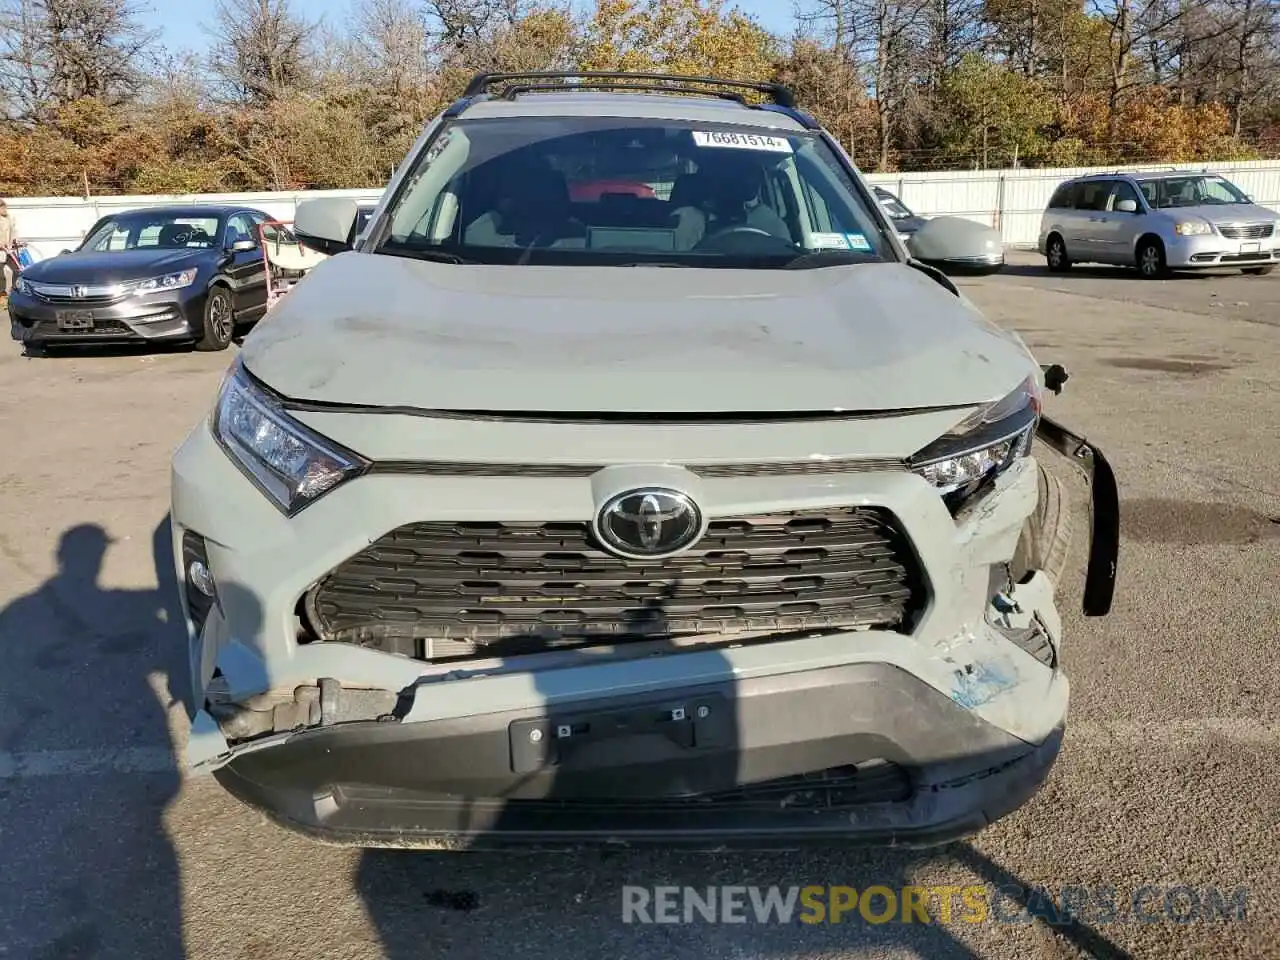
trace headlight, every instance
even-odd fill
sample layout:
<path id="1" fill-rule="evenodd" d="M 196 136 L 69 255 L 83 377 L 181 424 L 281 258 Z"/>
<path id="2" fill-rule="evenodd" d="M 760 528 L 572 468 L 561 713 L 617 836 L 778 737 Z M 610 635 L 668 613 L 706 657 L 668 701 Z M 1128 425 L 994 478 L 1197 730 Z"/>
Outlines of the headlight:
<path id="1" fill-rule="evenodd" d="M 912 469 L 931 483 L 954 506 L 966 498 L 986 481 L 1009 467 L 1019 458 L 1029 454 L 1040 415 L 1041 393 L 1038 378 L 1033 375 L 1024 380 L 1015 390 L 1000 400 L 982 406 L 947 433 L 911 458 Z"/>
<path id="2" fill-rule="evenodd" d="M 24 295 L 31 295 L 32 291 L 29 283 L 26 279 L 19 276 L 15 281 L 14 286 L 16 291 Z"/>
<path id="3" fill-rule="evenodd" d="M 188 287 L 195 282 L 197 271 L 194 267 L 183 271 L 145 280 L 135 286 L 134 293 L 145 294 Z"/>
<path id="4" fill-rule="evenodd" d="M 321 436 L 290 417 L 276 398 L 254 382 L 237 362 L 225 380 L 214 413 L 212 427 L 215 438 L 242 470 L 286 516 L 292 516 L 342 482 L 364 471 L 369 464 L 360 456 Z"/>
<path id="5" fill-rule="evenodd" d="M 1176 223 L 1175 231 L 1178 235 L 1183 236 L 1205 235 L 1212 234 L 1212 228 L 1209 223 L 1201 221 L 1190 221 Z"/>

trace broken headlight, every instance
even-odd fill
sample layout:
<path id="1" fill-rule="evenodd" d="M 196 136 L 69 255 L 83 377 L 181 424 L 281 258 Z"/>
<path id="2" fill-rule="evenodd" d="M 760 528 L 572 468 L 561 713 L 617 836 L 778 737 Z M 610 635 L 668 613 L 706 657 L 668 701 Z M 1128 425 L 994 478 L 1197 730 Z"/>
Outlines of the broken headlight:
<path id="1" fill-rule="evenodd" d="M 1029 454 L 1040 415 L 1041 397 L 1038 378 L 1030 376 L 1012 392 L 1000 400 L 983 405 L 941 437 L 910 458 L 912 469 L 931 483 L 953 508 L 1021 457 Z"/>
<path id="2" fill-rule="evenodd" d="M 225 380 L 213 415 L 212 428 L 215 437 L 224 450 L 258 488 L 287 516 L 292 516 L 335 486 L 365 470 L 368 463 L 357 454 L 319 435 L 290 416 L 277 398 L 253 380 L 237 362 Z"/>

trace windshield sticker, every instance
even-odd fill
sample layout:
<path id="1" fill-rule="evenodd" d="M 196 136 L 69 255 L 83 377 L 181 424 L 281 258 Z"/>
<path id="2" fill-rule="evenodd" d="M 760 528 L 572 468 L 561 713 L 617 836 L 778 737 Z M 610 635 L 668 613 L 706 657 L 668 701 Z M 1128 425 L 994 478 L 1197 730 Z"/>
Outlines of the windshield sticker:
<path id="1" fill-rule="evenodd" d="M 836 249 L 847 250 L 851 248 L 850 243 L 846 235 L 837 233 L 817 233 L 813 235 L 812 240 L 814 249 L 821 250 Z"/>
<path id="2" fill-rule="evenodd" d="M 693 136 L 695 144 L 700 147 L 756 150 L 783 153 L 794 153 L 793 149 L 789 140 L 784 137 L 780 137 L 724 131 L 694 131 Z"/>
<path id="3" fill-rule="evenodd" d="M 869 251 L 872 249 L 870 244 L 864 235 L 851 233 L 845 235 L 849 246 L 852 249 L 862 251 Z"/>

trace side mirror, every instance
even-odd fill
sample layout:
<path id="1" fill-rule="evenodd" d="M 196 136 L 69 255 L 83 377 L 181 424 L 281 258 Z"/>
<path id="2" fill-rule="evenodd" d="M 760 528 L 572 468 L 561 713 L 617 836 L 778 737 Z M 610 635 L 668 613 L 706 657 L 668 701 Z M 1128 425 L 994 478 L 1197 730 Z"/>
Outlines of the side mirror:
<path id="1" fill-rule="evenodd" d="M 1137 201 L 1130 199 L 1125 199 L 1117 202 L 1115 209 L 1119 212 L 1130 213 L 1136 213 L 1138 209 Z"/>
<path id="2" fill-rule="evenodd" d="M 351 239 L 358 210 L 357 201 L 348 199 L 326 198 L 302 201 L 298 204 L 294 215 L 293 232 L 304 245 L 326 254 L 331 255 L 351 249 Z"/>
<path id="3" fill-rule="evenodd" d="M 230 248 L 232 252 L 242 252 L 253 251 L 258 248 L 257 242 L 251 239 L 245 239 L 234 242 Z"/>
<path id="4" fill-rule="evenodd" d="M 999 233 L 986 225 L 960 217 L 941 216 L 928 219 L 912 234 L 907 242 L 908 251 L 917 259 L 950 275 L 963 274 L 984 274 L 996 272 L 1005 264 L 1003 242 Z"/>

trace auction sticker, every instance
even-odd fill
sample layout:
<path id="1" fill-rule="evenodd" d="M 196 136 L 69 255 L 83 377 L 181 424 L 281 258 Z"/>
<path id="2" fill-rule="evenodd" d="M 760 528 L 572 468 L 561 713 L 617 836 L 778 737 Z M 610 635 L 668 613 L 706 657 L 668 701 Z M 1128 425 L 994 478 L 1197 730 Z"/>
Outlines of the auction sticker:
<path id="1" fill-rule="evenodd" d="M 694 131 L 693 136 L 695 144 L 701 147 L 758 150 L 782 153 L 794 153 L 789 140 L 783 137 L 724 131 Z"/>

